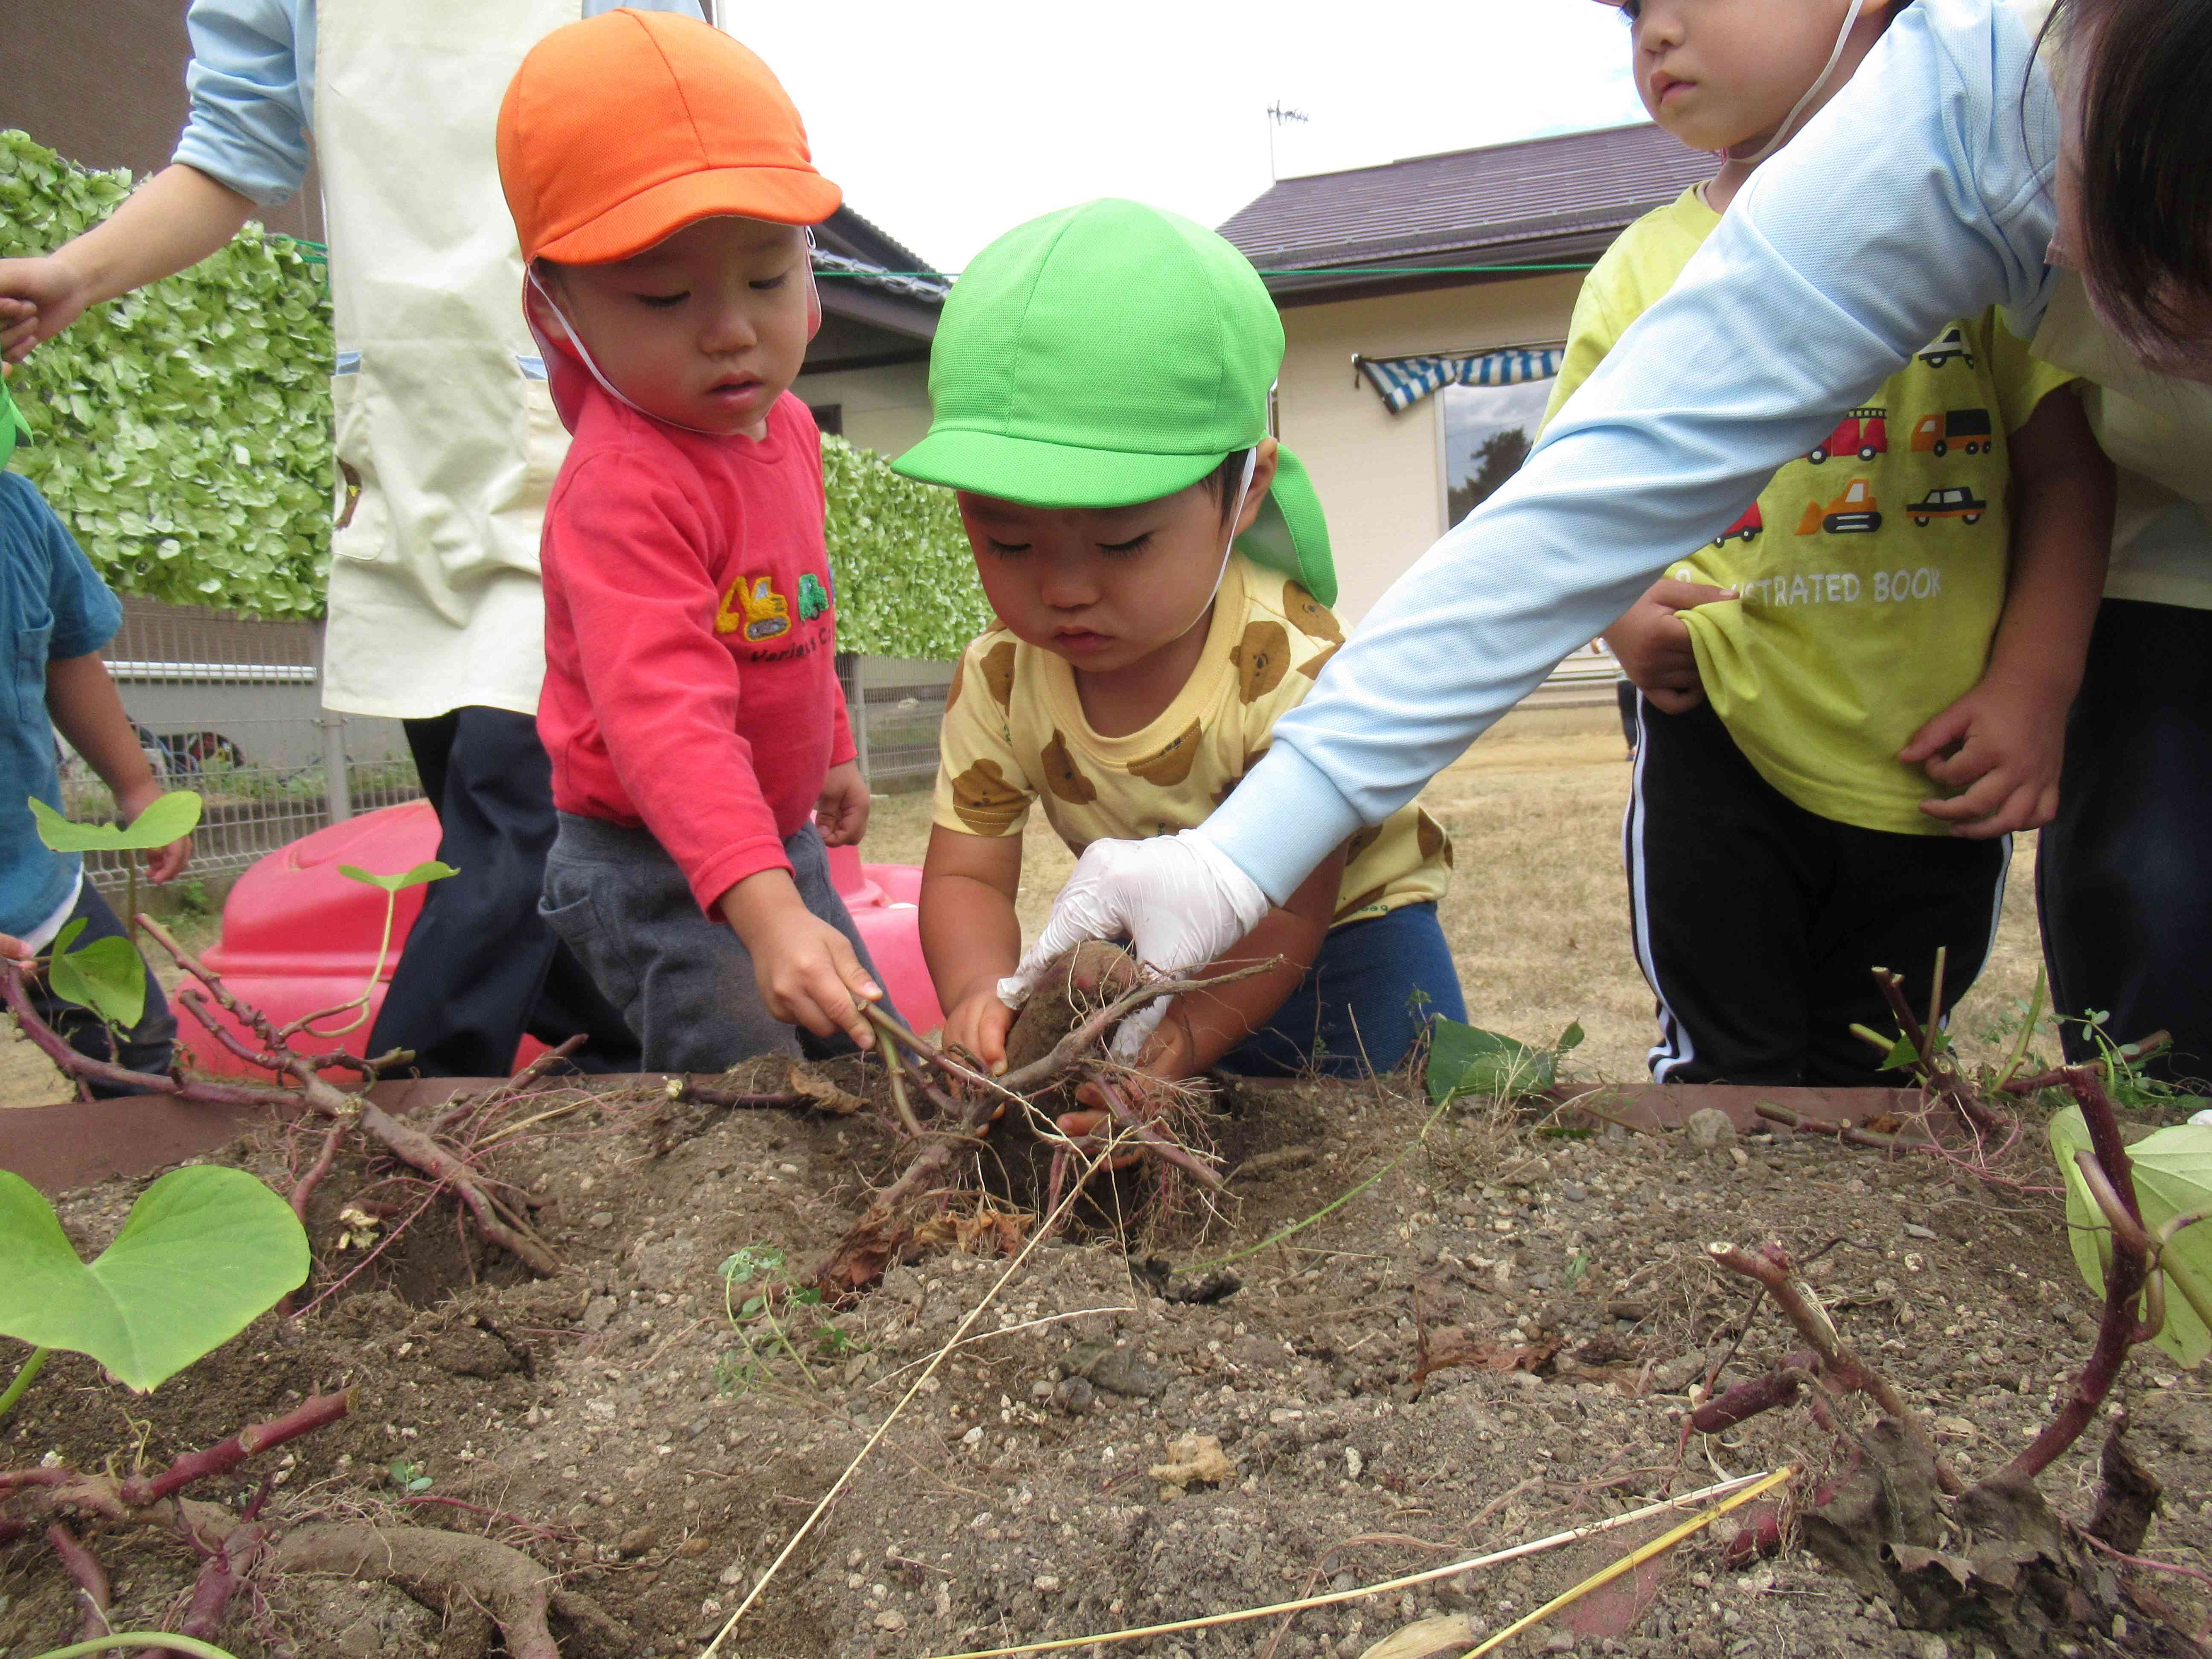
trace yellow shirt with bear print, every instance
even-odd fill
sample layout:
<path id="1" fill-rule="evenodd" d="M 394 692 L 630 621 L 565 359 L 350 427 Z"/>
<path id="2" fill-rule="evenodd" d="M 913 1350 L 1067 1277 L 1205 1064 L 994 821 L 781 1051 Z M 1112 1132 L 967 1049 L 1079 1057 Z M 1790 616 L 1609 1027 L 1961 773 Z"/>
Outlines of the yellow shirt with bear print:
<path id="1" fill-rule="evenodd" d="M 986 836 L 1018 835 L 1035 801 L 1073 853 L 1101 838 L 1139 839 L 1188 830 L 1205 821 L 1267 750 L 1275 720 L 1302 701 L 1345 635 L 1335 617 L 1295 581 L 1259 568 L 1240 554 L 1229 560 L 1199 665 L 1167 708 L 1146 727 L 1121 738 L 1098 735 L 1085 719 L 1071 665 L 1052 652 L 1023 644 L 1004 628 L 988 631 L 968 647 L 949 688 L 933 820 L 947 830 Z M 1378 915 L 1403 905 L 1439 899 L 1448 885 L 1452 849 L 1445 830 L 1422 809 L 1410 805 L 1351 839 L 1334 926 Z"/>

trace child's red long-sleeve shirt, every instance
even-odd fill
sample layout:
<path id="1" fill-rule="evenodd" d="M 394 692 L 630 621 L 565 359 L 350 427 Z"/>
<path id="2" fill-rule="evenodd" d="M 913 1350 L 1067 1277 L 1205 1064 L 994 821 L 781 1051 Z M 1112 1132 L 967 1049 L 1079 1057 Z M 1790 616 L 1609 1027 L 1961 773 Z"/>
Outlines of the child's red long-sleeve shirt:
<path id="1" fill-rule="evenodd" d="M 824 538 L 824 502 L 817 430 L 805 406 L 787 392 L 771 408 L 763 441 L 708 436 L 672 427 L 618 404 L 573 364 L 547 354 L 574 438 L 549 502 L 542 538 L 547 661 L 538 726 L 552 763 L 553 799 L 561 811 L 647 829 L 673 858 L 706 912 L 736 883 L 764 869 L 790 868 L 781 843 L 809 819 L 830 769 L 855 755 L 835 670 L 835 622 Z"/>

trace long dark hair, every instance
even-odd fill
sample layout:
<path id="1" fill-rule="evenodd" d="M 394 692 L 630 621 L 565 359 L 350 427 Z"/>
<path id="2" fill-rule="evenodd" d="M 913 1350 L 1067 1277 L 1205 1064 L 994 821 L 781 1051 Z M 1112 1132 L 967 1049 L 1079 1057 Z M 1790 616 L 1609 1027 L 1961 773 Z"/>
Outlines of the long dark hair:
<path id="1" fill-rule="evenodd" d="M 2204 319 L 2212 310 L 2212 0 L 2057 0 L 2050 23 L 2073 43 L 2063 72 L 2080 78 L 2081 121 L 2074 166 L 2079 168 L 2081 246 L 2072 250 L 2106 314 L 2140 349 L 2203 352 Z"/>

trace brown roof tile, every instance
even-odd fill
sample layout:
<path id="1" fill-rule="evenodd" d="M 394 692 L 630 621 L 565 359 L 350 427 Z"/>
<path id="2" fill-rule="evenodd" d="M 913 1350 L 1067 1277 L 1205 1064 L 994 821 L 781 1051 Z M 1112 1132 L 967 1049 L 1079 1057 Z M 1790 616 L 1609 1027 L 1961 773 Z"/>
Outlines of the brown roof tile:
<path id="1" fill-rule="evenodd" d="M 1508 264 L 1591 258 L 1637 216 L 1668 201 L 1713 170 L 1713 158 L 1688 149 L 1649 123 L 1404 160 L 1381 166 L 1281 180 L 1221 226 L 1221 233 L 1271 276 L 1271 288 L 1344 281 L 1316 276 L 1274 280 L 1273 274 L 1344 264 Z"/>

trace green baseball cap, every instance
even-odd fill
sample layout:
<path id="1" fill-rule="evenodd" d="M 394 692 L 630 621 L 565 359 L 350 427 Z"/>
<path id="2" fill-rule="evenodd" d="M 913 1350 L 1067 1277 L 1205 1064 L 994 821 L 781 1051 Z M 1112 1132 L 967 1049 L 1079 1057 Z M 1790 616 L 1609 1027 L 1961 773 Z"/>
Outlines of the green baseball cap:
<path id="1" fill-rule="evenodd" d="M 1131 200 L 1103 199 L 1045 216 L 1009 231 L 974 258 L 950 292 L 933 344 L 928 381 L 933 415 L 928 434 L 892 464 L 896 471 L 919 480 L 1043 507 L 1109 507 L 1157 499 L 1197 483 L 1232 453 L 1255 447 L 1267 434 L 1267 403 L 1285 348 L 1280 319 L 1259 274 L 1239 251 L 1210 229 Z M 1325 517 L 1304 467 L 1279 447 L 1276 476 L 1258 520 L 1236 546 L 1255 562 L 1296 579 L 1322 604 L 1334 604 L 1337 588 Z"/>
<path id="2" fill-rule="evenodd" d="M 0 378 L 0 469 L 6 466 L 19 440 L 27 443 L 33 441 L 33 434 L 27 420 L 15 402 L 3 378 Z"/>

